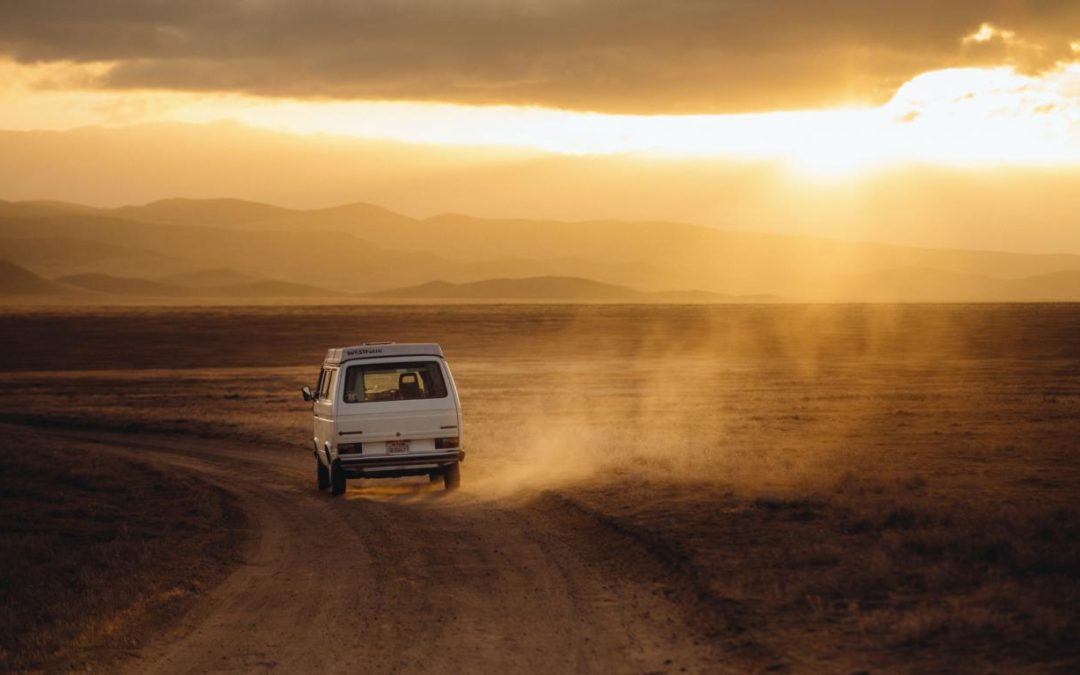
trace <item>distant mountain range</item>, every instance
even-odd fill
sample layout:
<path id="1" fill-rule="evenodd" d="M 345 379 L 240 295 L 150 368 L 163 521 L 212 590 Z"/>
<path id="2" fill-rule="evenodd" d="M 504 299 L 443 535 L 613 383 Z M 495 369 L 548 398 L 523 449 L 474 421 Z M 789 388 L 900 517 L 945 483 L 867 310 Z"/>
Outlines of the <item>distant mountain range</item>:
<path id="1" fill-rule="evenodd" d="M 251 280 L 227 283 L 212 283 L 226 277 L 232 278 L 242 276 L 237 273 L 226 274 L 221 270 L 209 270 L 206 278 L 188 275 L 175 275 L 179 283 L 93 273 L 69 275 L 50 280 L 7 261 L 0 260 L 0 297 L 27 297 L 40 300 L 45 297 L 83 301 L 108 302 L 110 298 L 181 299 L 259 299 L 311 298 L 326 299 L 340 298 L 342 294 L 311 286 L 288 282 L 265 280 Z M 221 275 L 215 280 L 215 271 Z M 183 283 L 187 277 L 191 277 L 187 283 Z"/>
<path id="2" fill-rule="evenodd" d="M 37 296 L 63 294 L 71 290 L 63 285 L 51 281 L 22 268 L 7 261 L 0 260 L 0 295 L 9 296 Z"/>
<path id="3" fill-rule="evenodd" d="M 767 296 L 734 297 L 700 291 L 645 292 L 622 286 L 573 277 L 546 276 L 513 279 L 505 278 L 457 284 L 443 281 L 435 281 L 409 287 L 380 292 L 371 295 L 380 298 L 422 300 L 461 300 L 601 302 L 632 303 L 701 303 L 746 302 L 777 300 Z"/>
<path id="4" fill-rule="evenodd" d="M 193 278 L 192 283 L 182 284 L 127 277 L 118 277 L 102 274 L 89 273 L 59 277 L 56 281 L 65 285 L 95 292 L 118 295 L 149 297 L 188 297 L 197 298 L 220 297 L 250 298 L 263 297 L 306 297 L 313 298 L 342 296 L 340 293 L 308 285 L 274 280 L 254 280 L 220 284 L 208 279 Z M 170 278 L 192 278 L 194 275 L 174 275 Z"/>
<path id="5" fill-rule="evenodd" d="M 0 261 L 0 296 L 56 296 L 74 299 L 107 301 L 107 296 L 152 299 L 251 299 L 262 298 L 355 301 L 484 301 L 658 303 L 703 303 L 764 301 L 772 299 L 765 296 L 738 298 L 703 292 L 644 292 L 621 286 L 572 277 L 541 277 L 518 279 L 496 279 L 460 284 L 438 281 L 363 295 L 347 296 L 341 293 L 308 285 L 278 281 L 258 280 L 234 281 L 245 276 L 230 270 L 207 270 L 205 275 L 191 274 L 173 275 L 162 280 L 155 280 L 90 273 L 70 275 L 49 280 L 6 261 Z"/>
<path id="6" fill-rule="evenodd" d="M 616 302 L 865 301 L 1080 301 L 1080 256 L 914 248 L 809 237 L 725 231 L 683 223 L 598 221 L 578 222 L 479 219 L 457 214 L 415 219 L 366 203 L 312 210 L 297 210 L 246 201 L 170 199 L 144 205 L 107 209 L 56 202 L 0 202 L 0 260 L 10 261 L 0 281 L 0 295 L 28 294 L 15 288 L 39 288 L 29 294 L 59 295 L 89 293 L 105 302 L 110 298 L 257 298 L 367 300 L 471 300 Z"/>

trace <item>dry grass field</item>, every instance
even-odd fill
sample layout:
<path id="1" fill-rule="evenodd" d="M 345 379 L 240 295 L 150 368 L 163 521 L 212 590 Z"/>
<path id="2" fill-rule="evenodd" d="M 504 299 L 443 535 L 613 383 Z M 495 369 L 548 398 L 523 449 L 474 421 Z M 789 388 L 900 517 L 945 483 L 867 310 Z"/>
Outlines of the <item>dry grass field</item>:
<path id="1" fill-rule="evenodd" d="M 217 582 L 235 562 L 245 520 L 229 494 L 190 476 L 165 473 L 105 452 L 93 452 L 32 431 L 6 428 L 0 462 L 0 506 L 2 513 L 3 550 L 0 561 L 0 669 L 5 672 L 43 669 L 51 671 L 80 670 L 90 665 L 107 668 L 189 608 L 202 589 Z"/>
<path id="2" fill-rule="evenodd" d="M 1075 305 L 569 306 L 525 306 L 15 310 L 0 316 L 0 384 L 6 391 L 1 412 L 5 421 L 242 440 L 273 454 L 307 452 L 311 417 L 297 390 L 314 379 L 324 348 L 383 339 L 442 342 L 460 389 L 465 418 L 464 491 L 478 499 L 554 503 L 585 515 L 635 542 L 665 567 L 663 580 L 704 635 L 728 652 L 763 668 L 800 670 L 1077 670 L 1080 591 L 1080 307 Z"/>

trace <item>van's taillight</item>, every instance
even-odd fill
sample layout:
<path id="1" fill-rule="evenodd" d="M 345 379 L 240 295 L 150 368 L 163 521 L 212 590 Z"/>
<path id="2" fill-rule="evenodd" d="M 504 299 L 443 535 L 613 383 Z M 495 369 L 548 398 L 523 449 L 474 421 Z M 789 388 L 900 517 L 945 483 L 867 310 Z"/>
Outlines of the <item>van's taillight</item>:
<path id="1" fill-rule="evenodd" d="M 345 444 L 339 444 L 338 447 L 339 454 L 358 454 L 362 453 L 362 443 L 347 443 Z"/>
<path id="2" fill-rule="evenodd" d="M 459 437 L 449 437 L 447 438 L 439 438 L 435 439 L 435 449 L 448 449 L 457 448 L 460 443 Z"/>

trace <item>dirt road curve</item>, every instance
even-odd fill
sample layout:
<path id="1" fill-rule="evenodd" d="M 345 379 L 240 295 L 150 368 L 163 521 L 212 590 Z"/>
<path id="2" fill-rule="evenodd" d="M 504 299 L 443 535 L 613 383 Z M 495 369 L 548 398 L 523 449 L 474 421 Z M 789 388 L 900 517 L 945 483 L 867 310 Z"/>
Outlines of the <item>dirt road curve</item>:
<path id="1" fill-rule="evenodd" d="M 601 522 L 550 497 L 491 500 L 474 488 L 450 495 L 422 484 L 388 485 L 375 481 L 352 482 L 344 499 L 315 491 L 312 459 L 301 450 L 235 447 L 224 441 L 65 434 L 73 443 L 103 446 L 157 465 L 189 469 L 237 494 L 255 527 L 241 566 L 198 604 L 174 631 L 143 647 L 129 669 L 137 673 L 276 670 L 283 672 L 679 672 L 724 671 L 726 663 L 696 632 L 671 585 L 670 572 L 633 541 L 604 527 Z"/>

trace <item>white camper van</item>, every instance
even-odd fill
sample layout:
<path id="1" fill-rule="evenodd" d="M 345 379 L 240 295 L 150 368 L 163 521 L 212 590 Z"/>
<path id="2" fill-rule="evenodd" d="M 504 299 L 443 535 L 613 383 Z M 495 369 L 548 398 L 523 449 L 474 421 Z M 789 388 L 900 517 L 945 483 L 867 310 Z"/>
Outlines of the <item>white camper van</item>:
<path id="1" fill-rule="evenodd" d="M 329 487 L 333 495 L 343 494 L 347 478 L 375 478 L 426 475 L 434 482 L 441 479 L 446 489 L 455 489 L 460 483 L 459 463 L 465 458 L 461 443 L 461 411 L 456 387 L 440 346 L 432 343 L 368 343 L 360 346 L 329 349 L 313 392 L 308 386 L 302 389 L 304 400 L 313 402 L 314 424 L 313 450 L 315 455 L 318 489 L 323 490 Z"/>

